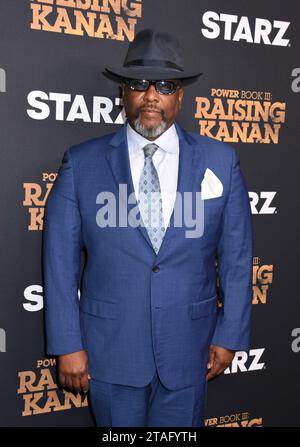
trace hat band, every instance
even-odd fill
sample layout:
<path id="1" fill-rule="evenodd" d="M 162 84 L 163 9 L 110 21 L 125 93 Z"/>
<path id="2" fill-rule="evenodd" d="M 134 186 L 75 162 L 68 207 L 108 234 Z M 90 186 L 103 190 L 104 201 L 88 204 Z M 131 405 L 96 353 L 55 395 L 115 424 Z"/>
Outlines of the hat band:
<path id="1" fill-rule="evenodd" d="M 164 68 L 172 68 L 177 70 L 183 72 L 183 69 L 181 67 L 174 63 L 169 61 L 160 60 L 148 59 L 138 59 L 131 61 L 124 64 L 124 67 L 133 66 L 154 66 Z"/>

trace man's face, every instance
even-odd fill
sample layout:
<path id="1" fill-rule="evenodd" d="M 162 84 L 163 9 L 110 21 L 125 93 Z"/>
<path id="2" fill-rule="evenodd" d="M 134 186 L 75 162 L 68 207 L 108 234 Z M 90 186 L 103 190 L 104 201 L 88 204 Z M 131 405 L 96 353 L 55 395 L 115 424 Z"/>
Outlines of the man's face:
<path id="1" fill-rule="evenodd" d="M 124 82 L 121 82 L 123 101 L 128 121 L 131 126 L 141 135 L 150 140 L 154 140 L 171 126 L 175 121 L 180 109 L 183 98 L 183 86 L 178 87 L 175 93 L 169 94 L 161 94 L 156 91 L 154 85 L 150 85 L 147 91 L 140 92 L 131 90 Z"/>

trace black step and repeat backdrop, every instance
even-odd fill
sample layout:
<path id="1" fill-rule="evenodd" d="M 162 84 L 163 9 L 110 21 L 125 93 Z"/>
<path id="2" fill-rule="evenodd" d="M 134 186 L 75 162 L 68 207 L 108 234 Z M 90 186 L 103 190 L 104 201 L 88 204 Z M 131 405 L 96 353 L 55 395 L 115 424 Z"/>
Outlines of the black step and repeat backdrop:
<path id="1" fill-rule="evenodd" d="M 175 33 L 184 47 L 186 69 L 205 72 L 197 82 L 186 87 L 184 105 L 178 121 L 184 128 L 227 142 L 236 148 L 248 186 L 255 232 L 255 256 L 253 260 L 253 329 L 251 351 L 237 352 L 231 367 L 209 385 L 206 425 L 211 426 L 299 426 L 300 368 L 300 309 L 298 261 L 299 171 L 300 11 L 296 1 L 264 0 L 231 1 L 212 0 L 0 0 L 0 28 L 1 204 L 0 394 L 0 426 L 93 426 L 94 422 L 89 410 L 87 397 L 76 396 L 57 387 L 55 359 L 45 355 L 41 253 L 44 206 L 60 165 L 64 151 L 73 144 L 117 130 L 124 122 L 119 86 L 102 74 L 105 66 L 122 64 L 129 43 L 140 29 L 150 27 Z"/>

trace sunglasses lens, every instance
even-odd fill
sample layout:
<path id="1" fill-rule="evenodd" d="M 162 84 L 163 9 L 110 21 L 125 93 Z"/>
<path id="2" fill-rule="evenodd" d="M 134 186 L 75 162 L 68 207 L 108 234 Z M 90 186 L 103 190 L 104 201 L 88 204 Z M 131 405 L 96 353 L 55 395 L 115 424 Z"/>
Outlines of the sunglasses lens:
<path id="1" fill-rule="evenodd" d="M 133 90 L 141 91 L 145 91 L 148 89 L 149 85 L 149 81 L 145 80 L 136 80 L 132 79 L 128 81 L 128 83 L 129 87 Z"/>
<path id="2" fill-rule="evenodd" d="M 158 81 L 156 84 L 157 89 L 160 93 L 165 94 L 170 94 L 175 92 L 176 90 L 177 85 L 175 82 L 169 81 Z"/>

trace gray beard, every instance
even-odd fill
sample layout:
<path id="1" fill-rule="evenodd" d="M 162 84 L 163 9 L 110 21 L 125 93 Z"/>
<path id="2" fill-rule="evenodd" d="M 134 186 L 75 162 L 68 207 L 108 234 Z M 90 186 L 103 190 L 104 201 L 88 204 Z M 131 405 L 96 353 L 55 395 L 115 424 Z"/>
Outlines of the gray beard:
<path id="1" fill-rule="evenodd" d="M 160 125 L 156 127 L 148 128 L 143 125 L 140 121 L 138 116 L 132 123 L 134 128 L 136 132 L 143 136 L 145 138 L 156 138 L 160 136 L 161 134 L 167 130 L 167 125 L 166 121 L 162 121 Z"/>

